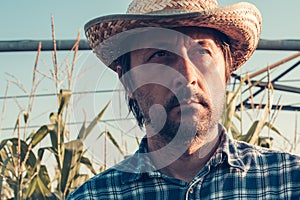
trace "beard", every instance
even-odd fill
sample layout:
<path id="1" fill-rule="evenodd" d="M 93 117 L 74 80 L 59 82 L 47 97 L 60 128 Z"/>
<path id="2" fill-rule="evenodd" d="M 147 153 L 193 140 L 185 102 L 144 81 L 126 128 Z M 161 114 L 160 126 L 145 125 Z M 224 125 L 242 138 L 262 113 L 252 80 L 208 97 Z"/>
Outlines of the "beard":
<path id="1" fill-rule="evenodd" d="M 150 109 L 153 111 L 149 113 L 149 108 L 154 105 L 149 102 L 153 102 L 151 96 L 147 96 L 146 98 L 139 98 L 140 102 L 145 102 L 142 104 L 143 110 L 148 107 L 148 112 L 143 112 L 148 129 L 152 130 L 150 136 L 147 132 L 147 137 L 154 137 L 152 139 L 163 140 L 165 144 L 172 142 L 176 146 L 189 146 L 196 137 L 202 140 L 206 137 L 209 130 L 217 125 L 222 114 L 225 101 L 225 91 L 218 93 L 218 96 L 214 97 L 214 102 L 211 101 L 213 97 L 209 98 L 206 94 L 197 92 L 190 88 L 185 88 L 180 90 L 175 94 L 165 103 L 156 109 Z M 178 111 L 177 115 L 180 116 L 180 121 L 173 120 L 170 115 L 170 111 L 181 104 L 185 100 L 191 100 L 200 104 L 201 109 L 190 108 Z"/>

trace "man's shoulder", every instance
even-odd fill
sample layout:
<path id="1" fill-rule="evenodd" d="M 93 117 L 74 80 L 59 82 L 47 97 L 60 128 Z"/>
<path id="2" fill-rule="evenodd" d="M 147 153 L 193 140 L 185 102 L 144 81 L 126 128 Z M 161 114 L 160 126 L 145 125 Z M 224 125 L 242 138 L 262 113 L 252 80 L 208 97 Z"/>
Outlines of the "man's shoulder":
<path id="1" fill-rule="evenodd" d="M 256 165 L 268 167 L 274 167 L 274 169 L 278 168 L 279 167 L 286 167 L 292 169 L 299 170 L 300 172 L 300 156 L 288 152 L 277 150 L 262 147 L 254 145 L 251 145 L 245 142 L 239 141 L 234 140 L 233 142 L 235 147 L 234 154 L 235 152 L 235 156 L 239 157 L 242 161 L 242 162 L 250 167 L 254 165 Z"/>
<path id="2" fill-rule="evenodd" d="M 252 145 L 246 142 L 235 140 L 233 140 L 233 142 L 236 146 L 238 150 L 238 151 L 241 155 L 254 154 L 258 155 L 259 156 L 270 156 L 274 155 L 292 157 L 290 158 L 300 159 L 300 156 L 286 151 L 278 150 L 270 148 L 262 147 L 256 145 Z"/>
<path id="3" fill-rule="evenodd" d="M 121 166 L 125 165 L 132 156 L 130 156 L 130 157 L 126 159 L 112 167 L 94 176 L 77 188 L 69 195 L 68 196 L 68 200 L 78 199 L 93 199 L 102 197 L 107 195 L 113 190 L 115 190 L 122 187 L 123 183 L 124 180 L 131 176 L 131 173 L 127 172 L 126 170 L 122 170 Z"/>
<path id="4" fill-rule="evenodd" d="M 111 182 L 111 181 L 116 182 L 118 182 L 121 178 L 123 174 L 123 172 L 119 170 L 116 170 L 115 167 L 111 167 L 100 173 L 94 176 L 84 183 L 84 184 L 82 185 L 87 184 L 91 185 L 89 186 L 90 188 L 93 184 L 94 185 L 98 187 L 101 186 L 105 187 L 108 183 L 108 181 Z"/>
<path id="5" fill-rule="evenodd" d="M 102 193 L 109 190 L 109 188 L 112 182 L 116 183 L 115 184 L 121 180 L 120 178 L 122 174 L 121 173 L 123 172 L 118 171 L 113 168 L 110 168 L 94 176 L 77 188 L 69 195 L 67 199 L 71 200 L 76 199 L 91 199 L 89 198 L 93 196 L 96 197 Z"/>

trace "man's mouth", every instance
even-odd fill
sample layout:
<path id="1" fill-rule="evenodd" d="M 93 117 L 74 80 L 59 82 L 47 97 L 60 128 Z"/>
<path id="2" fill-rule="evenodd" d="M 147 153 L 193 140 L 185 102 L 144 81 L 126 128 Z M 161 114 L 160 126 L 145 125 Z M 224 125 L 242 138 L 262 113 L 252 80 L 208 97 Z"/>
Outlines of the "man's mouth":
<path id="1" fill-rule="evenodd" d="M 181 111 L 188 109 L 194 109 L 199 108 L 199 106 L 205 107 L 208 108 L 209 106 L 208 101 L 203 94 L 188 88 L 186 89 L 182 89 L 176 93 L 176 95 L 171 96 L 169 100 L 167 101 L 165 105 L 165 109 L 167 113 L 174 109 Z"/>
<path id="2" fill-rule="evenodd" d="M 174 104 L 173 109 L 175 107 L 184 106 L 188 106 L 192 104 L 199 104 L 201 103 L 197 100 L 191 99 L 185 99 L 181 101 L 176 104 Z"/>
<path id="3" fill-rule="evenodd" d="M 200 99 L 191 98 L 189 99 L 185 99 L 178 101 L 177 101 L 170 105 L 170 103 L 166 110 L 167 112 L 172 110 L 174 109 L 178 109 L 178 111 L 183 111 L 187 109 L 195 109 L 200 106 L 204 107 L 208 107 L 208 105 L 205 101 Z"/>

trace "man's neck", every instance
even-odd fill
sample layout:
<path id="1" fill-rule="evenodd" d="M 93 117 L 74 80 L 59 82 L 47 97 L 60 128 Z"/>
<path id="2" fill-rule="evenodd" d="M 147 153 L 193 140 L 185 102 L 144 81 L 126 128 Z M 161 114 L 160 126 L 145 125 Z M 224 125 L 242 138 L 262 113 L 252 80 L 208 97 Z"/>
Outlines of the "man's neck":
<path id="1" fill-rule="evenodd" d="M 218 126 L 217 126 L 206 133 L 207 137 L 196 137 L 186 149 L 187 150 L 183 152 L 179 152 L 184 148 L 177 147 L 171 148 L 166 147 L 169 145 L 161 141 L 156 139 L 154 140 L 148 137 L 148 148 L 150 152 L 154 152 L 163 148 L 167 149 L 157 154 L 152 154 L 151 159 L 161 172 L 168 176 L 176 178 L 182 180 L 186 182 L 190 182 L 199 172 L 206 164 L 213 155 L 217 148 L 219 144 L 219 133 Z M 161 165 L 165 162 L 165 166 Z"/>

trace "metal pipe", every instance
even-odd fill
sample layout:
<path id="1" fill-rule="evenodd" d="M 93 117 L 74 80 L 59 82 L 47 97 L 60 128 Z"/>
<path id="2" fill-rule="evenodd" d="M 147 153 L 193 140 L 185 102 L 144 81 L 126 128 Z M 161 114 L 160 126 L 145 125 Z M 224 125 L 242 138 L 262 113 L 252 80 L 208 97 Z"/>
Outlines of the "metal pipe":
<path id="1" fill-rule="evenodd" d="M 259 42 L 257 49 L 258 50 L 281 50 L 296 51 L 300 51 L 300 40 L 274 40 L 260 39 Z"/>
<path id="2" fill-rule="evenodd" d="M 0 52 L 5 52 L 28 51 L 37 51 L 39 42 L 42 42 L 42 51 L 52 51 L 53 49 L 53 41 L 51 40 L 14 40 L 12 41 L 0 41 Z M 257 49 L 258 50 L 277 50 L 296 51 L 300 51 L 300 40 L 270 40 L 260 39 Z M 75 40 L 56 40 L 56 49 L 59 50 L 64 51 L 62 50 L 70 51 L 74 45 L 75 44 Z M 91 49 L 87 41 L 88 40 L 81 39 L 79 43 L 79 50 L 91 50 Z"/>
<path id="3" fill-rule="evenodd" d="M 7 52 L 28 51 L 37 51 L 39 42 L 41 42 L 42 46 L 41 50 L 44 51 L 53 51 L 53 41 L 51 40 L 17 40 L 13 41 L 0 41 L 0 52 Z M 57 50 L 64 51 L 62 50 L 70 51 L 73 47 L 76 41 L 74 40 L 56 40 L 56 50 Z M 91 50 L 87 41 L 88 40 L 80 40 L 79 43 L 79 50 Z"/>

